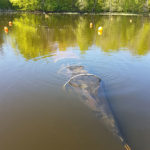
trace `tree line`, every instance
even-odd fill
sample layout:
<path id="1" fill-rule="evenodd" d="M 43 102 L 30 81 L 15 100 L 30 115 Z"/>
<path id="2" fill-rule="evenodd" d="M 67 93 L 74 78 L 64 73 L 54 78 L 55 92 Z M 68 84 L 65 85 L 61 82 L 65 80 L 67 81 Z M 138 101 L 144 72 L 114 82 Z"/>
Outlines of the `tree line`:
<path id="1" fill-rule="evenodd" d="M 0 0 L 0 8 L 5 8 L 11 7 L 10 4 L 10 2 L 14 9 L 28 10 L 35 11 L 39 11 L 58 12 L 138 12 L 149 12 L 150 8 L 150 0 Z"/>

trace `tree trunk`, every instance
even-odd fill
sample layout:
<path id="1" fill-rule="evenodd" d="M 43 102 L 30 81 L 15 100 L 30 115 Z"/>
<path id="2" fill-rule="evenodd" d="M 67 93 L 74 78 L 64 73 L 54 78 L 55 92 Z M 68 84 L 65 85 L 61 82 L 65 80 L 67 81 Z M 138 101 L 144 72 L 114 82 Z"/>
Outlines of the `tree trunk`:
<path id="1" fill-rule="evenodd" d="M 45 0 L 42 0 L 42 7 L 44 13 L 44 6 Z"/>
<path id="2" fill-rule="evenodd" d="M 112 2 L 113 1 L 109 0 L 109 11 L 112 12 Z"/>
<path id="3" fill-rule="evenodd" d="M 97 0 L 94 0 L 94 4 L 93 7 L 92 12 L 95 12 L 96 4 L 97 4 Z"/>

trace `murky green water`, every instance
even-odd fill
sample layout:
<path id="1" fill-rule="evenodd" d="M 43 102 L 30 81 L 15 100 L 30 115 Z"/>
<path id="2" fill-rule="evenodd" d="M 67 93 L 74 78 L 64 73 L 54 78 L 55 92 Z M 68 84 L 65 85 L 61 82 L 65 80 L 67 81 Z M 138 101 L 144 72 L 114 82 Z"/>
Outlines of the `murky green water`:
<path id="1" fill-rule="evenodd" d="M 95 74 L 101 78 L 105 84 L 105 93 L 117 120 L 124 137 L 133 150 L 150 150 L 150 94 L 149 90 L 150 82 L 150 18 L 146 17 L 109 16 L 71 15 L 53 15 L 15 14 L 11 15 L 1 14 L 0 17 L 0 149 L 5 150 L 100 150 L 122 150 L 123 148 L 119 141 L 98 119 L 91 109 L 82 103 L 80 95 L 73 93 L 66 93 L 62 88 L 65 83 L 69 78 L 66 73 L 63 73 L 59 70 L 68 65 L 83 65 L 89 73 Z M 13 21 L 13 26 L 9 28 L 8 34 L 4 32 L 3 28 L 8 25 L 8 21 Z M 97 28 L 103 25 L 103 31 L 102 35 L 98 35 Z M 94 24 L 90 29 L 90 22 Z"/>

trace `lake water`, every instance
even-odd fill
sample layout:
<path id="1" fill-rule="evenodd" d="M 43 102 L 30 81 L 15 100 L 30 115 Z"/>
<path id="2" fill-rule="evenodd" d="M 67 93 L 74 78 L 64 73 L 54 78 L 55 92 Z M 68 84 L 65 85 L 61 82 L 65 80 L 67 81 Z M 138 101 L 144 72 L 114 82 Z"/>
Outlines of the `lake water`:
<path id="1" fill-rule="evenodd" d="M 133 150 L 150 150 L 150 18 L 137 16 L 110 16 L 76 15 L 62 15 L 58 14 L 54 15 L 34 14 L 1 14 L 0 17 L 0 149 L 3 150 L 124 150 L 118 139 L 103 125 L 89 107 L 83 104 L 80 95 L 74 92 L 65 92 L 62 87 L 69 78 L 69 76 L 61 71 L 65 66 L 72 65 L 83 65 L 89 73 L 96 75 L 102 79 L 105 84 L 105 93 L 119 125 L 120 129 L 126 140 Z M 8 33 L 4 32 L 3 28 L 8 25 L 9 20 L 13 22 L 12 26 L 8 27 Z M 99 34 L 97 30 L 99 26 L 103 26 L 103 33 Z M 91 21 L 94 26 L 89 26 Z"/>

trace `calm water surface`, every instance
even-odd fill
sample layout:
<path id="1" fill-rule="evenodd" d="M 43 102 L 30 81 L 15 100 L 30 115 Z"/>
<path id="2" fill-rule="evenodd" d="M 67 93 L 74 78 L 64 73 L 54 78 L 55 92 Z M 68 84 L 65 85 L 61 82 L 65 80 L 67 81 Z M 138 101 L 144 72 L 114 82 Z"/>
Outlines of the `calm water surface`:
<path id="1" fill-rule="evenodd" d="M 146 17 L 103 16 L 77 15 L 51 15 L 15 14 L 11 15 L 1 14 L 0 17 L 0 149 L 3 150 L 124 150 L 116 137 L 101 124 L 94 113 L 86 106 L 82 102 L 80 96 L 72 92 L 68 93 L 64 92 L 62 87 L 69 78 L 66 73 L 63 73 L 59 70 L 68 65 L 83 65 L 88 72 L 98 76 L 105 82 L 105 91 L 109 102 L 117 119 L 121 130 L 125 138 L 133 150 L 150 150 L 150 78 L 150 18 Z M 8 26 L 9 20 L 13 21 L 13 26 L 9 28 L 7 35 L 3 30 L 4 26 Z M 103 26 L 103 34 L 98 36 L 97 29 L 99 26 Z M 88 26 L 93 21 L 93 27 Z M 129 22 L 132 18 L 132 23 Z"/>

